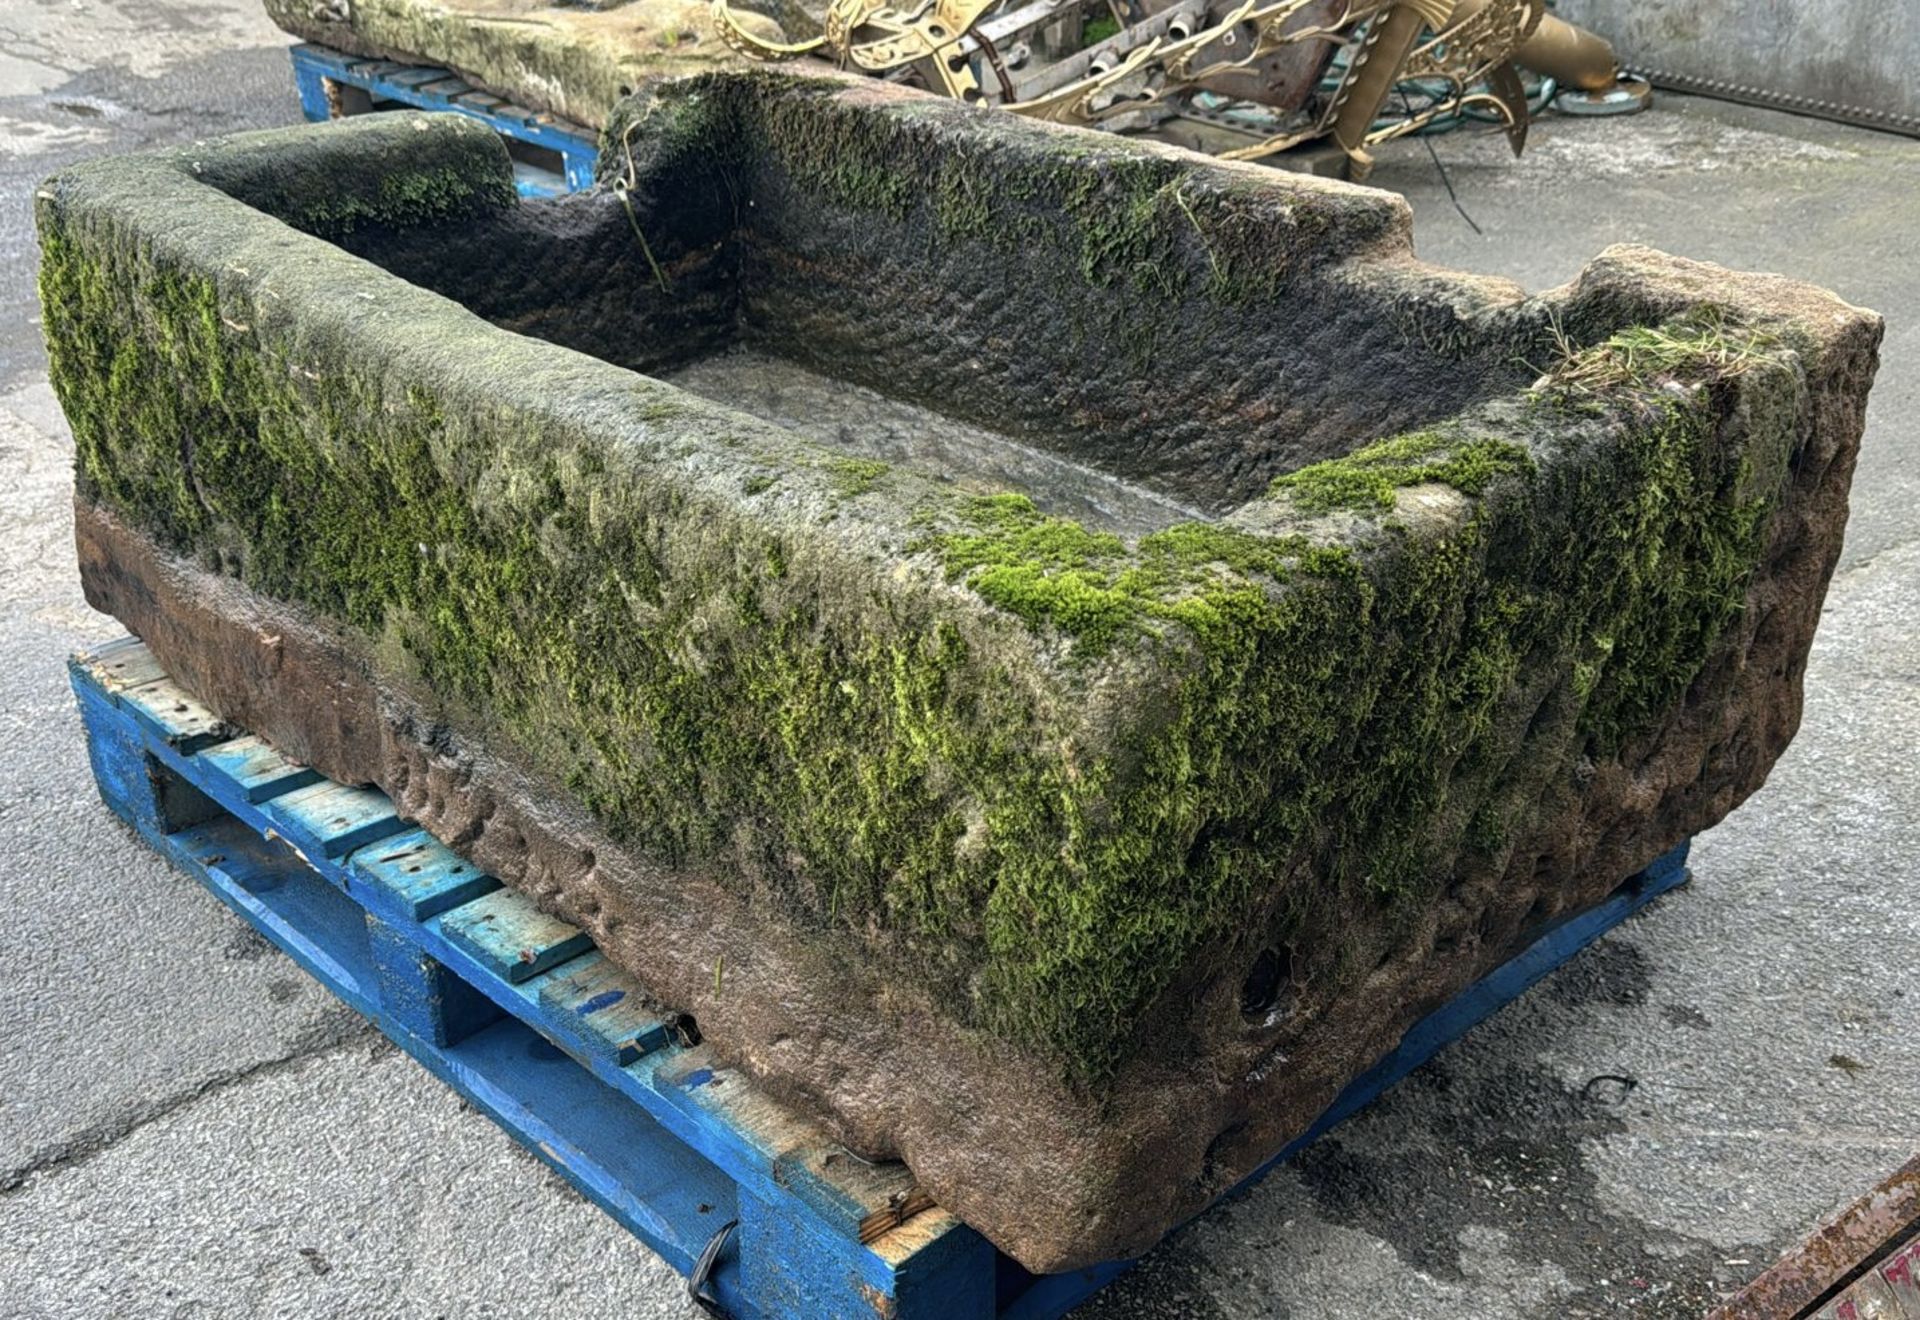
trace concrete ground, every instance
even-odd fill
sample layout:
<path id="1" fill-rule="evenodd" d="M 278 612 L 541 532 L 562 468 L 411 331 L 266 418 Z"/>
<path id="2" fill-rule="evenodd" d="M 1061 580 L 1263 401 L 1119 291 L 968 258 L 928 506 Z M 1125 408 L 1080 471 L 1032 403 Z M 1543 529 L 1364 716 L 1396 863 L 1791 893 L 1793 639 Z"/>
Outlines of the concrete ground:
<path id="1" fill-rule="evenodd" d="M 1758 1270 L 1817 1219 L 1920 1147 L 1920 610 L 1920 276 L 1920 142 L 1672 97 L 1635 121 L 1544 121 L 1517 164 L 1497 139 L 1454 134 L 1435 143 L 1480 234 L 1454 213 L 1422 144 L 1389 149 L 1375 181 L 1413 196 L 1424 256 L 1545 286 L 1566 280 L 1603 244 L 1625 240 L 1818 281 L 1889 317 L 1885 359 L 1854 494 L 1854 525 L 1809 672 L 1806 726 L 1765 790 L 1696 847 L 1694 887 L 1658 903 L 1266 1183 L 1183 1232 L 1083 1314 L 1102 1317 L 1690 1315 Z M 33 301 L 30 196 L 36 180 L 73 159 L 297 119 L 281 38 L 248 0 L 11 0 L 0 12 L 0 911 L 0 1316 L 689 1316 L 678 1282 L 661 1263 L 343 1009 L 191 882 L 139 849 L 95 799 L 62 666 L 70 648 L 118 632 L 81 602 L 69 550 L 69 438 L 46 382 Z"/>

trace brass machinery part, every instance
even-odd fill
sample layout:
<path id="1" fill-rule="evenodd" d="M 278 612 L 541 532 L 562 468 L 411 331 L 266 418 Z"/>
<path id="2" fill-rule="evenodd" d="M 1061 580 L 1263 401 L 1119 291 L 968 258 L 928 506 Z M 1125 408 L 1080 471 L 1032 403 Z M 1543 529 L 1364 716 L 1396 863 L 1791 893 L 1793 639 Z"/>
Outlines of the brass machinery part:
<path id="1" fill-rule="evenodd" d="M 1282 21 L 1289 29 L 1310 27 L 1335 34 L 1312 39 L 1291 39 L 1260 60 L 1209 76 L 1198 84 L 1202 90 L 1234 100 L 1255 102 L 1284 112 L 1299 112 L 1314 93 L 1341 42 L 1336 36 L 1348 6 L 1344 0 L 1310 0 L 1309 4 Z M 1130 23 L 1173 7 L 1180 0 L 1110 0 L 1110 6 L 1123 21 Z"/>
<path id="2" fill-rule="evenodd" d="M 1612 45 L 1597 35 L 1551 15 L 1544 15 L 1533 32 L 1513 54 L 1514 62 L 1539 75 L 1552 78 L 1563 87 L 1589 92 L 1600 92 L 1612 89 L 1618 77 L 1619 67 Z M 1484 2 L 1488 0 L 1462 0 L 1462 9 Z"/>
<path id="3" fill-rule="evenodd" d="M 1384 19 L 1370 25 L 1352 53 L 1347 70 L 1333 97 L 1331 134 L 1353 162 L 1356 176 L 1362 178 L 1371 171 L 1372 159 L 1365 149 L 1374 122 L 1425 29 L 1430 26 L 1437 30 L 1445 28 L 1455 6 L 1455 0 L 1416 0 L 1395 6 Z"/>
<path id="4" fill-rule="evenodd" d="M 1544 0 L 1490 0 L 1465 8 L 1454 0 L 1407 0 L 1370 26 L 1354 45 L 1346 71 L 1318 128 L 1279 136 L 1222 155 L 1230 159 L 1256 159 L 1329 132 L 1348 157 L 1351 177 L 1364 181 L 1374 165 L 1369 147 L 1419 130 L 1442 115 L 1471 105 L 1489 108 L 1501 118 L 1516 155 L 1523 149 L 1529 120 L 1525 89 L 1510 61 L 1512 52 L 1528 38 L 1544 15 Z M 1451 94 L 1384 127 L 1375 127 L 1389 94 L 1405 78 L 1439 79 L 1451 84 Z M 1484 81 L 1487 92 L 1469 90 Z"/>

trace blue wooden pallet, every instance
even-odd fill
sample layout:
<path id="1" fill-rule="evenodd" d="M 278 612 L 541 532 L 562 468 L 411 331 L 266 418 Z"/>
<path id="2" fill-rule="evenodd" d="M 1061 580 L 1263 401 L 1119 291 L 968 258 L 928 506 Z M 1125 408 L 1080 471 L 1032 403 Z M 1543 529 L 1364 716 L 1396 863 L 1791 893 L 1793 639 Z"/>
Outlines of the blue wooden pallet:
<path id="1" fill-rule="evenodd" d="M 220 719 L 173 683 L 143 644 L 129 637 L 75 656 L 70 665 L 98 787 L 108 806 L 162 852 L 690 1279 L 709 1310 L 742 1320 L 891 1316 L 898 1320 L 1054 1320 L 1122 1273 L 1129 1261 L 1039 1278 L 1028 1273 L 921 1193 L 904 1164 L 870 1164 L 841 1149 L 818 1124 L 761 1094 L 596 950 L 583 932 L 545 914 L 397 815 L 383 793 L 330 782 Z M 1626 916 L 1687 879 L 1684 843 L 1592 909 L 1554 927 L 1518 957 L 1412 1028 L 1397 1050 L 1353 1083 L 1313 1127 L 1242 1188 L 1352 1113 Z"/>
<path id="2" fill-rule="evenodd" d="M 314 44 L 300 44 L 290 50 L 294 76 L 305 118 L 316 123 L 349 115 L 403 107 L 461 113 L 484 121 L 506 140 L 521 195 L 550 196 L 588 188 L 593 182 L 598 143 L 596 132 L 544 112 L 536 112 L 472 86 L 448 69 L 357 57 Z"/>

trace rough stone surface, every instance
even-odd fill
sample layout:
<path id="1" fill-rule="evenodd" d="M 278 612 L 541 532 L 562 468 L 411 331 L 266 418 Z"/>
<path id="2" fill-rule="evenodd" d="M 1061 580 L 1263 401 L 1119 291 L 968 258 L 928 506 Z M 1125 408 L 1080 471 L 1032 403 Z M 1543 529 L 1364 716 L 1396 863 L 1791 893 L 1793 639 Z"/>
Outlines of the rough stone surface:
<path id="1" fill-rule="evenodd" d="M 821 1104 L 862 1149 L 903 1155 L 940 1199 L 1035 1268 L 1135 1250 L 1263 1159 L 1427 1007 L 1754 790 L 1797 724 L 1800 668 L 1837 547 L 1878 321 L 1807 287 L 1618 250 L 1547 299 L 1415 266 L 1390 198 L 1039 130 L 887 93 L 752 81 L 677 91 L 635 115 L 629 197 L 514 210 L 477 134 L 419 119 L 204 149 L 56 179 L 42 204 L 54 373 L 80 443 L 82 580 L 207 700 L 340 777 L 381 781 L 412 815 L 578 922 L 766 1081 Z M 902 394 L 1213 509 L 1216 518 L 1126 543 L 1050 518 L 1019 496 L 980 501 L 912 470 L 848 460 L 629 373 L 737 339 Z M 627 271 L 576 261 L 630 293 L 625 329 L 607 327 L 619 299 L 542 324 L 538 261 L 518 288 L 458 261 L 458 234 L 487 233 L 532 253 L 568 224 L 589 252 L 625 227 Z M 605 359 L 516 338 L 328 246 L 331 237 L 495 320 Z M 347 169 L 366 182 L 353 207 L 314 210 L 311 200 Z M 1177 335 L 1146 341 L 1126 310 L 1150 294 Z M 1348 361 L 1306 327 L 1343 320 Z M 1101 402 L 1142 375 L 1150 363 L 1164 389 Z"/>

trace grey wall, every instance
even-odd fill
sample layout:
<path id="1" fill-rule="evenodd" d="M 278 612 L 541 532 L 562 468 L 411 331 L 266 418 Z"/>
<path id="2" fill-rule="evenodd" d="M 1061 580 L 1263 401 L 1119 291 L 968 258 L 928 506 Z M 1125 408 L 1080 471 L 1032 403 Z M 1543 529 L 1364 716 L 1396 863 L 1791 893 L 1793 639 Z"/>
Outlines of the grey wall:
<path id="1" fill-rule="evenodd" d="M 1609 38 L 1627 65 L 1849 106 L 1912 120 L 1908 131 L 1920 131 L 1920 0 L 1559 0 L 1553 12 Z"/>

